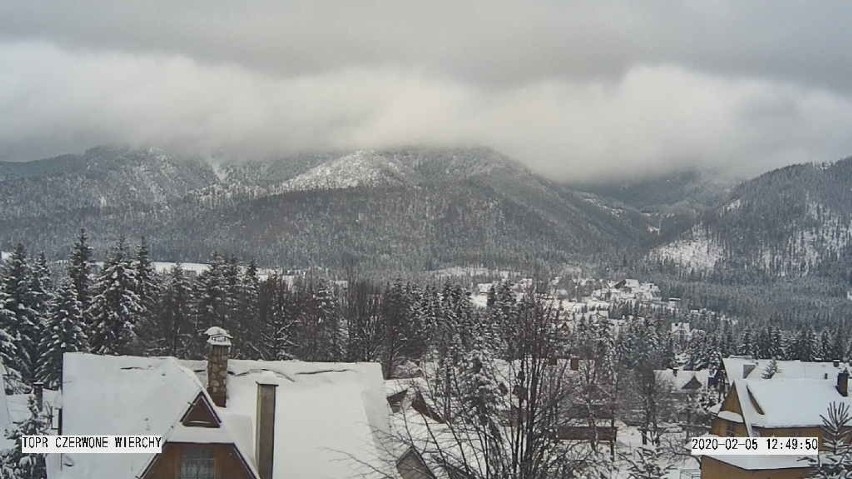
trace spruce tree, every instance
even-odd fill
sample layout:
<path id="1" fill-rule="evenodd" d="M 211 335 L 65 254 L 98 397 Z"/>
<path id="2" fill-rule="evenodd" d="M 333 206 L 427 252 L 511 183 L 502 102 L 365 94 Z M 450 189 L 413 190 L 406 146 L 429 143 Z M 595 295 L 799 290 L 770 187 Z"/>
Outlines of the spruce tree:
<path id="1" fill-rule="evenodd" d="M 85 317 L 86 311 L 90 305 L 92 281 L 91 263 L 92 257 L 92 249 L 88 244 L 88 237 L 84 229 L 81 229 L 78 237 L 73 247 L 68 269 L 68 275 L 73 285 Z"/>
<path id="2" fill-rule="evenodd" d="M 148 247 L 146 239 L 142 237 L 136 251 L 136 257 L 132 264 L 135 271 L 137 288 L 136 286 L 136 292 L 140 300 L 141 305 L 145 308 L 146 313 L 152 309 L 159 292 L 159 286 L 157 275 L 150 259 Z"/>
<path id="3" fill-rule="evenodd" d="M 85 333 L 81 307 L 72 283 L 68 282 L 61 286 L 45 326 L 45 331 L 39 346 L 38 379 L 44 382 L 47 387 L 56 388 L 61 384 L 63 357 L 64 353 L 69 352 L 87 351 L 88 343 Z"/>
<path id="4" fill-rule="evenodd" d="M 5 308 L 13 313 L 14 317 L 7 331 L 15 340 L 17 347 L 17 356 L 12 364 L 12 368 L 20 372 L 24 381 L 29 383 L 33 378 L 35 367 L 34 362 L 37 357 L 38 331 L 38 314 L 31 306 L 33 301 L 31 277 L 31 268 L 23 245 L 18 244 L 6 265 L 4 290 L 6 294 Z"/>
<path id="5" fill-rule="evenodd" d="M 112 252 L 102 271 L 98 276 L 94 289 L 94 295 L 88 312 L 92 322 L 91 331 L 87 333 L 91 343 L 92 350 L 97 353 L 111 355 L 123 355 L 131 353 L 137 338 L 136 327 L 144 309 L 136 292 L 138 288 L 135 271 L 128 257 L 124 241 L 120 240 Z"/>
<path id="6" fill-rule="evenodd" d="M 156 305 L 152 323 L 153 329 L 150 333 L 151 353 L 159 355 L 166 355 L 180 357 L 189 357 L 189 347 L 196 332 L 193 327 L 192 320 L 193 285 L 180 264 L 176 264 L 168 273 L 159 300 Z"/>
<path id="7" fill-rule="evenodd" d="M 34 396 L 31 395 L 28 399 L 29 418 L 6 431 L 6 437 L 14 442 L 14 447 L 3 452 L 2 459 L 2 471 L 9 475 L 10 479 L 46 479 L 45 455 L 41 454 L 26 454 L 22 452 L 21 437 L 27 435 L 41 435 L 46 434 L 50 426 L 47 419 L 39 409 Z"/>
<path id="8" fill-rule="evenodd" d="M 817 479 L 843 479 L 852 477 L 852 415 L 847 404 L 834 402 L 829 405 L 826 415 L 821 416 L 823 437 L 821 445 L 823 452 L 820 456 L 809 456 L 808 461 L 812 471 L 809 477 Z"/>
<path id="9" fill-rule="evenodd" d="M 17 369 L 19 361 L 19 355 L 15 337 L 12 332 L 16 330 L 16 325 L 17 317 L 14 310 L 12 310 L 8 295 L 3 288 L 0 288 L 0 359 L 6 370 L 10 380 L 18 383 L 21 379 L 21 372 Z"/>

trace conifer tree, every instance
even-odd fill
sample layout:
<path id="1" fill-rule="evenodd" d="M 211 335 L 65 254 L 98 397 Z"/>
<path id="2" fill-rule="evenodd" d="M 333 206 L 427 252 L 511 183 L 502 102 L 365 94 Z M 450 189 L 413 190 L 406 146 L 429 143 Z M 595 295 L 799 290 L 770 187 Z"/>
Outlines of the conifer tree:
<path id="1" fill-rule="evenodd" d="M 170 269 L 162 287 L 160 297 L 155 307 L 155 313 L 153 317 L 153 331 L 148 335 L 152 337 L 150 342 L 153 354 L 174 356 L 183 358 L 189 356 L 189 346 L 195 333 L 192 322 L 192 300 L 193 285 L 180 264 L 177 264 Z"/>
<path id="2" fill-rule="evenodd" d="M 823 438 L 821 442 L 823 453 L 818 456 L 810 456 L 807 461 L 812 469 L 809 478 L 820 479 L 844 479 L 852 477 L 852 415 L 847 404 L 834 402 L 829 405 L 827 413 L 821 417 Z"/>
<path id="3" fill-rule="evenodd" d="M 0 360 L 7 371 L 10 380 L 18 383 L 21 379 L 21 374 L 18 370 L 19 356 L 15 338 L 11 332 L 16 330 L 16 324 L 17 318 L 15 313 L 12 309 L 8 299 L 8 295 L 3 288 L 0 288 Z"/>
<path id="4" fill-rule="evenodd" d="M 73 247 L 68 269 L 68 274 L 76 292 L 78 301 L 80 302 L 84 315 L 84 319 L 91 300 L 92 274 L 91 269 L 92 249 L 88 244 L 88 237 L 85 230 L 81 229 L 78 237 Z"/>
<path id="5" fill-rule="evenodd" d="M 71 352 L 86 351 L 88 347 L 88 341 L 85 334 L 82 312 L 73 284 L 69 281 L 61 286 L 45 326 L 44 333 L 39 346 L 38 379 L 50 388 L 57 388 L 61 383 L 63 359 L 64 353 Z"/>
<path id="6" fill-rule="evenodd" d="M 14 447 L 3 452 L 2 459 L 2 471 L 9 475 L 10 479 L 46 479 L 45 455 L 41 454 L 26 454 L 22 452 L 21 437 L 27 435 L 41 435 L 46 434 L 50 426 L 47 419 L 39 409 L 34 396 L 31 395 L 28 399 L 29 418 L 6 431 L 6 437 L 14 443 Z"/>
<path id="7" fill-rule="evenodd" d="M 156 272 L 150 259 L 148 246 L 145 237 L 142 237 L 138 246 L 137 246 L 135 259 L 132 263 L 136 278 L 136 292 L 139 298 L 141 305 L 145 308 L 146 312 L 152 310 L 158 293 L 159 284 Z"/>
<path id="8" fill-rule="evenodd" d="M 127 256 L 126 247 L 122 238 L 111 253 L 102 271 L 98 276 L 94 289 L 94 294 L 88 314 L 92 321 L 91 330 L 87 334 L 90 340 L 92 350 L 98 354 L 117 355 L 129 354 L 133 351 L 137 338 L 136 328 L 144 309 L 136 292 L 138 287 L 135 270 Z"/>
<path id="9" fill-rule="evenodd" d="M 33 297 L 31 291 L 31 268 L 27 259 L 26 250 L 22 244 L 18 244 L 6 265 L 5 272 L 4 291 L 6 295 L 5 304 L 5 309 L 11 311 L 13 318 L 7 331 L 17 344 L 17 356 L 12 364 L 12 368 L 20 372 L 24 381 L 31 382 L 35 369 L 34 362 L 37 356 L 38 328 L 38 314 L 31 306 Z"/>

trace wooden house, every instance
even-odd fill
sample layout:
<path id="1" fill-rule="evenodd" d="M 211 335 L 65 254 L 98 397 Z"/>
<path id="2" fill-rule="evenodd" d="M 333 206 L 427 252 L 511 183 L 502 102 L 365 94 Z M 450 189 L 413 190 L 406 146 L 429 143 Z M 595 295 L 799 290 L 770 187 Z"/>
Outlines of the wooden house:
<path id="1" fill-rule="evenodd" d="M 848 393 L 849 372 L 844 369 L 832 377 L 812 378 L 804 373 L 805 377 L 734 379 L 711 425 L 711 434 L 723 437 L 822 437 L 821 416 L 826 414 L 830 404 L 834 402 L 852 405 Z M 708 455 L 701 458 L 702 479 L 777 478 L 806 478 L 810 471 L 806 463 L 796 456 L 732 456 Z M 800 372 L 810 371 L 815 368 L 806 365 Z M 746 376 L 752 372 L 748 370 Z"/>
<path id="2" fill-rule="evenodd" d="M 210 328 L 210 353 L 206 361 L 189 361 L 166 357 L 153 358 L 66 353 L 62 392 L 62 433 L 73 435 L 160 435 L 165 443 L 160 454 L 57 454 L 48 456 L 48 479 L 108 478 L 113 479 L 227 479 L 354 478 L 386 477 L 378 472 L 394 465 L 394 458 L 386 456 L 382 442 L 388 433 L 390 411 L 384 395 L 380 365 L 371 363 L 310 363 L 295 361 L 254 361 L 229 359 L 230 338 L 220 328 Z"/>

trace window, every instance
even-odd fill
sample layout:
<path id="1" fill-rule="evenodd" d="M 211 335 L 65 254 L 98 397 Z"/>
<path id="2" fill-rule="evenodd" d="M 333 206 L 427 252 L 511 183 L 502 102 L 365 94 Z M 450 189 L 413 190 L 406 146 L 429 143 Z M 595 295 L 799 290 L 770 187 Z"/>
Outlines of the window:
<path id="1" fill-rule="evenodd" d="M 182 454 L 179 479 L 215 479 L 215 462 L 213 449 L 204 447 L 192 447 L 185 450 Z"/>

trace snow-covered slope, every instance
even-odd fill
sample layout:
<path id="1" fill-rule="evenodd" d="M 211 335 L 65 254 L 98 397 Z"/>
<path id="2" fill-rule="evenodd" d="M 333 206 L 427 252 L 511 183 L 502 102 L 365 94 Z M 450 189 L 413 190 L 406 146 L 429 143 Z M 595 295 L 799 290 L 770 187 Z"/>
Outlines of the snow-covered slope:
<path id="1" fill-rule="evenodd" d="M 319 165 L 285 182 L 281 187 L 282 191 L 328 189 L 335 189 L 359 187 L 394 186 L 408 183 L 406 178 L 410 173 L 409 168 L 399 162 L 373 151 L 357 151 L 353 153 Z"/>

